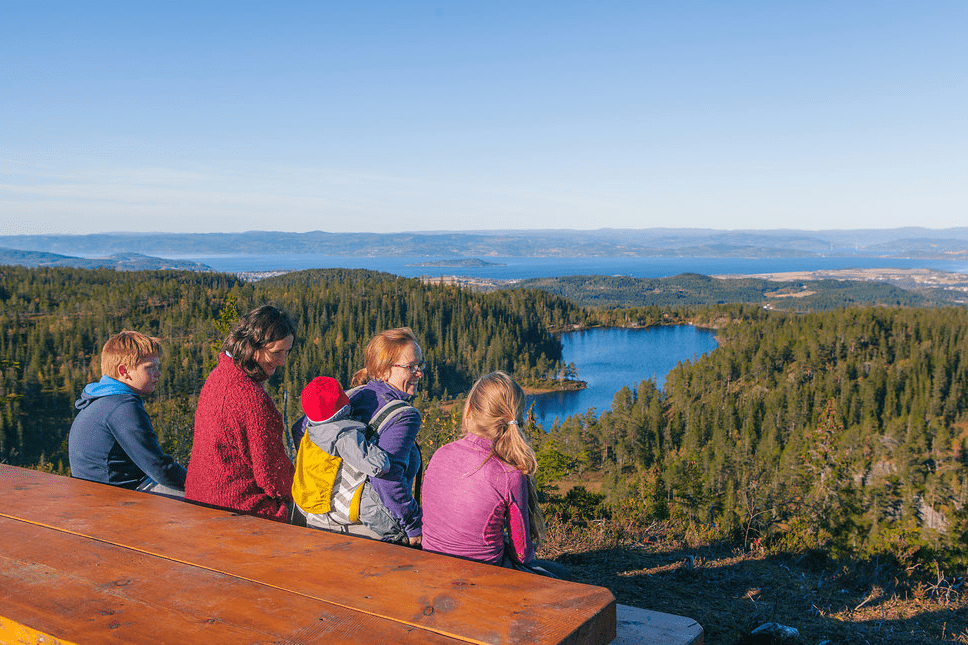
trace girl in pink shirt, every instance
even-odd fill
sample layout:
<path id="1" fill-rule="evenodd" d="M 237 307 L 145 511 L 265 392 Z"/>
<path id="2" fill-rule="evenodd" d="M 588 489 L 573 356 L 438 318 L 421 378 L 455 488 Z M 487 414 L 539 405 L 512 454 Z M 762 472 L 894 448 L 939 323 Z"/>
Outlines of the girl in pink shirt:
<path id="1" fill-rule="evenodd" d="M 535 558 L 535 542 L 543 538 L 544 522 L 536 500 L 532 476 L 537 467 L 535 454 L 522 431 L 525 396 L 519 385 L 505 372 L 495 372 L 479 379 L 472 388 L 463 411 L 463 437 L 442 447 L 435 452 L 426 470 L 423 486 L 423 549 L 493 564 L 526 569 L 548 574 Z"/>

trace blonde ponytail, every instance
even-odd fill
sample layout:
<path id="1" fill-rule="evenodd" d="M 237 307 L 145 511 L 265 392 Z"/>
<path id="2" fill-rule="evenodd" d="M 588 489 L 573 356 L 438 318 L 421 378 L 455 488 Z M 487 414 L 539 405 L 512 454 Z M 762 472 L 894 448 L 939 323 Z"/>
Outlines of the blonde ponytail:
<path id="1" fill-rule="evenodd" d="M 539 505 L 536 481 L 533 475 L 529 475 L 527 479 L 528 481 L 528 501 L 529 515 L 530 535 L 534 544 L 537 546 L 545 541 L 547 529 L 542 510 Z"/>
<path id="2" fill-rule="evenodd" d="M 527 440 L 521 428 L 525 397 L 522 389 L 507 373 L 499 371 L 481 377 L 473 386 L 465 404 L 463 416 L 463 427 L 466 432 L 493 440 L 492 454 L 501 461 L 527 475 L 531 475 L 538 469 L 534 451 Z"/>
<path id="3" fill-rule="evenodd" d="M 492 456 L 527 475 L 529 522 L 531 540 L 537 545 L 545 539 L 546 527 L 542 511 L 538 503 L 536 483 L 534 477 L 537 467 L 535 452 L 521 429 L 525 398 L 523 390 L 506 372 L 499 371 L 481 377 L 473 386 L 465 404 L 463 415 L 463 427 L 466 432 L 492 440 Z"/>

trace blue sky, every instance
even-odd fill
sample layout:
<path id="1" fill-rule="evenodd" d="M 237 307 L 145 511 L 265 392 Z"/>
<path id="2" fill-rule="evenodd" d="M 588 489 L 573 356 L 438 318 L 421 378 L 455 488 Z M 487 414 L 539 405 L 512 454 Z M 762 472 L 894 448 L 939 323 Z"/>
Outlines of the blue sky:
<path id="1" fill-rule="evenodd" d="M 944 1 L 572 1 L 326 2 L 0 0 L 0 235 L 118 231 L 225 232 L 251 230 L 408 231 L 480 229 L 701 227 L 719 229 L 770 228 L 828 229 L 965 226 L 968 213 L 968 1 Z"/>

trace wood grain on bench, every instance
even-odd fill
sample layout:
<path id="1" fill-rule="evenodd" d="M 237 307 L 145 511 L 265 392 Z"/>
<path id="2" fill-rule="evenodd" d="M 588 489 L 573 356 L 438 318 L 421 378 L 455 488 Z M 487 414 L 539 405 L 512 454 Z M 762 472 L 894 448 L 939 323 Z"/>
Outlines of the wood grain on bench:
<path id="1" fill-rule="evenodd" d="M 608 589 L 557 580 L 367 540 L 312 530 L 80 480 L 0 465 L 0 616 L 65 641 L 240 642 L 271 641 L 304 642 L 511 643 L 609 643 L 615 636 L 615 601 Z"/>

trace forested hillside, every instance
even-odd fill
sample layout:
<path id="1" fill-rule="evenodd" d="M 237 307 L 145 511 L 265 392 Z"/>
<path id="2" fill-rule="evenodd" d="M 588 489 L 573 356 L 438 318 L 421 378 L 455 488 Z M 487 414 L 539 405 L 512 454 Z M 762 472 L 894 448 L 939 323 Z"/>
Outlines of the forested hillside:
<path id="1" fill-rule="evenodd" d="M 561 345 L 547 330 L 579 317 L 577 307 L 543 292 L 476 294 L 453 287 L 424 285 L 419 281 L 366 271 L 324 270 L 293 273 L 251 284 L 227 275 L 184 272 L 124 272 L 59 268 L 33 269 L 0 266 L 0 461 L 16 465 L 47 465 L 65 473 L 65 441 L 80 388 L 99 377 L 99 349 L 108 336 L 122 329 L 136 330 L 163 338 L 162 380 L 147 404 L 164 447 L 185 463 L 190 450 L 194 402 L 209 370 L 214 366 L 218 345 L 238 315 L 261 303 L 272 303 L 288 311 L 298 330 L 296 345 L 282 377 L 270 381 L 270 393 L 293 421 L 300 412 L 297 398 L 303 385 L 318 374 L 332 375 L 347 384 L 351 374 L 362 366 L 364 345 L 373 334 L 388 327 L 410 325 L 420 338 L 429 367 L 423 385 L 424 399 L 445 397 L 464 391 L 481 372 L 497 369 L 512 371 L 522 378 L 548 376 L 558 369 Z"/>
<path id="2" fill-rule="evenodd" d="M 586 307 L 659 307 L 706 306 L 729 303 L 760 304 L 771 308 L 795 311 L 817 311 L 859 305 L 918 306 L 950 304 L 960 295 L 937 290 L 929 296 L 881 282 L 854 280 L 812 280 L 778 281 L 750 277 L 725 279 L 690 273 L 663 278 L 634 278 L 626 276 L 595 276 L 583 275 L 522 280 L 516 283 L 513 288 L 538 289 L 566 298 Z"/>
<path id="3" fill-rule="evenodd" d="M 964 309 L 855 308 L 805 315 L 782 314 L 753 307 L 724 307 L 701 314 L 708 321 L 732 321 L 719 329 L 720 348 L 695 364 L 683 364 L 668 375 L 663 393 L 649 381 L 617 393 L 611 410 L 598 417 L 574 416 L 552 430 L 541 451 L 546 478 L 603 469 L 612 508 L 653 520 L 676 518 L 701 534 L 790 551 L 818 548 L 834 554 L 910 556 L 936 554 L 968 562 L 968 312 Z"/>
<path id="4" fill-rule="evenodd" d="M 69 267 L 93 269 L 102 268 L 121 270 L 171 270 L 212 271 L 212 267 L 187 260 L 175 260 L 148 256 L 136 253 L 115 253 L 107 257 L 96 258 L 71 256 L 45 252 L 0 248 L 0 265 L 15 265 L 27 267 Z"/>
<path id="5" fill-rule="evenodd" d="M 459 407 L 442 408 L 434 402 L 464 393 L 477 375 L 499 368 L 513 372 L 519 380 L 550 377 L 560 371 L 560 344 L 549 331 L 592 322 L 635 326 L 685 321 L 717 328 L 721 347 L 695 364 L 685 363 L 668 374 L 663 392 L 648 381 L 618 392 L 610 412 L 569 418 L 547 435 L 536 433 L 543 485 L 565 476 L 604 479 L 607 505 L 580 495 L 550 501 L 561 517 L 611 515 L 637 524 L 669 520 L 699 536 L 792 551 L 819 548 L 828 553 L 910 556 L 918 551 L 964 562 L 968 529 L 968 314 L 964 308 L 850 308 L 800 315 L 735 304 L 704 309 L 584 310 L 545 292 L 512 290 L 484 294 L 366 271 L 328 270 L 297 272 L 251 284 L 220 274 L 2 267 L 0 281 L 0 462 L 66 471 L 65 439 L 74 413 L 72 405 L 83 385 L 98 378 L 97 354 L 106 337 L 120 329 L 137 329 L 164 339 L 163 380 L 147 404 L 165 448 L 187 463 L 195 401 L 225 333 L 240 313 L 266 301 L 285 308 L 295 320 L 299 337 L 283 374 L 270 381 L 270 392 L 291 421 L 299 415 L 298 392 L 314 376 L 327 373 L 345 382 L 361 364 L 365 342 L 380 329 L 407 324 L 416 330 L 429 364 L 423 387 L 423 448 L 428 452 L 455 432 Z"/>

